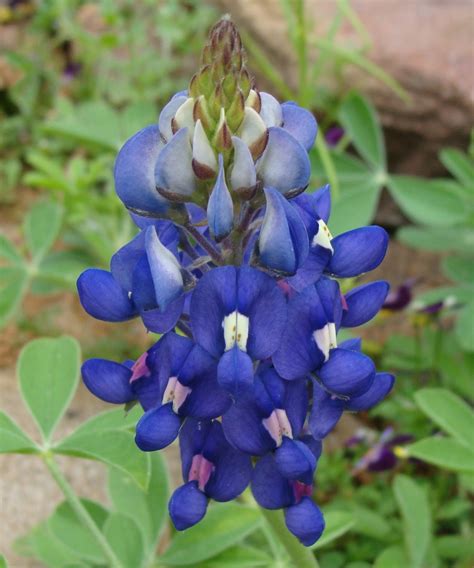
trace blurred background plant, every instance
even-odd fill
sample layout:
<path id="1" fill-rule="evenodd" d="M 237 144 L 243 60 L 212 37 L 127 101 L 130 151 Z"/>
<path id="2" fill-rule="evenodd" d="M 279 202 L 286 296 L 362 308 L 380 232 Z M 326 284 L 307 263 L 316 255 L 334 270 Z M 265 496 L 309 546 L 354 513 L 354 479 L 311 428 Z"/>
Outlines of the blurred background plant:
<path id="1" fill-rule="evenodd" d="M 282 99 L 292 99 L 314 111 L 321 128 L 312 154 L 313 180 L 310 191 L 330 180 L 333 199 L 331 231 L 335 234 L 376 220 L 389 230 L 393 238 L 392 252 L 379 273 L 394 284 L 382 315 L 365 330 L 364 349 L 377 359 L 381 367 L 398 375 L 397 386 L 388 400 L 360 420 L 347 416 L 344 427 L 331 436 L 317 472 L 317 497 L 324 506 L 329 528 L 315 547 L 321 568 L 470 567 L 474 561 L 471 497 L 474 491 L 473 419 L 474 320 L 474 141 L 469 148 L 443 148 L 439 153 L 439 175 L 427 179 L 398 171 L 389 156 L 389 133 L 383 130 L 374 102 L 342 80 L 348 68 L 357 68 L 367 79 L 384 85 L 405 104 L 410 97 L 401 85 L 371 58 L 372 39 L 350 0 L 338 0 L 325 32 L 316 35 L 302 0 L 274 0 L 281 8 L 296 66 L 297 83 L 290 85 L 249 28 L 241 29 L 257 83 Z M 122 324 L 123 333 L 103 339 L 103 327 L 83 320 L 74 293 L 75 277 L 86 265 L 106 266 L 112 253 L 133 235 L 135 228 L 114 194 L 112 171 L 114 157 L 123 142 L 141 127 L 156 120 L 159 110 L 173 93 L 186 87 L 207 29 L 219 14 L 213 4 L 196 0 L 51 1 L 37 4 L 25 0 L 0 3 L 0 220 L 0 326 L 6 326 L 2 348 L 6 378 L 4 389 L 15 391 L 11 362 L 23 343 L 36 336 L 69 333 L 77 337 L 87 357 L 97 351 L 116 359 L 136 356 L 151 339 L 136 333 L 133 324 Z M 241 505 L 217 506 L 203 524 L 180 536 L 166 531 L 166 465 L 155 456 L 145 462 L 127 441 L 131 434 L 117 412 L 92 418 L 67 438 L 54 443 L 54 452 L 102 461 L 109 467 L 108 505 L 85 499 L 81 503 L 126 566 L 155 566 L 154 549 L 161 534 L 159 566 L 287 566 L 281 547 L 246 495 Z M 33 528 L 27 517 L 19 524 L 32 530 L 15 545 L 16 554 L 33 557 L 45 566 L 97 566 L 107 562 L 92 535 L 78 523 L 77 511 L 68 502 L 59 505 L 50 518 Z M 0 452 L 38 453 L 45 459 L 44 444 L 35 443 L 2 413 Z M 21 392 L 38 423 L 49 402 L 28 395 L 28 371 L 20 371 Z M 120 458 L 94 445 L 97 434 L 124 439 Z M 58 403 L 58 419 L 68 406 L 76 386 L 77 370 L 71 373 L 70 389 Z M 91 401 L 86 395 L 75 399 L 63 422 Z M 338 31 L 344 27 L 354 32 L 351 45 L 339 41 Z M 380 215 L 387 203 L 397 211 L 396 221 Z M 401 254 L 414 259 L 414 266 L 401 265 Z M 20 405 L 11 405 L 7 410 L 21 419 Z M 27 346 L 20 362 L 36 350 L 35 343 Z M 70 344 L 72 366 L 77 365 L 77 348 Z M 129 470 L 116 468 L 125 462 Z"/>

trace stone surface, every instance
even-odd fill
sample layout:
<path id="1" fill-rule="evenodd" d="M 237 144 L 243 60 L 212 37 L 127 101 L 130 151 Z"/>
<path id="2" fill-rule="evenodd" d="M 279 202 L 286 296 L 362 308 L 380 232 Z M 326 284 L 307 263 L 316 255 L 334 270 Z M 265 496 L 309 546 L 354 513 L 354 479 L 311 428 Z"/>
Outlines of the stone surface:
<path id="1" fill-rule="evenodd" d="M 412 98 L 408 105 L 395 95 L 387 87 L 353 66 L 347 67 L 342 88 L 356 87 L 367 93 L 377 106 L 389 135 L 388 149 L 393 170 L 422 175 L 436 175 L 444 171 L 437 161 L 437 153 L 441 147 L 451 145 L 465 148 L 473 122 L 474 82 L 473 54 L 474 3 L 470 0 L 352 0 L 351 4 L 372 38 L 372 48 L 367 54 L 403 86 Z M 288 84 L 294 85 L 296 80 L 296 67 L 287 36 L 286 27 L 279 0 L 213 0 L 219 8 L 233 16 L 242 29 L 249 32 L 280 71 Z M 329 26 L 338 4 L 333 0 L 306 0 L 308 25 L 316 37 L 322 37 Z M 345 47 L 361 44 L 360 40 L 348 24 L 344 24 L 336 37 L 338 44 Z"/>

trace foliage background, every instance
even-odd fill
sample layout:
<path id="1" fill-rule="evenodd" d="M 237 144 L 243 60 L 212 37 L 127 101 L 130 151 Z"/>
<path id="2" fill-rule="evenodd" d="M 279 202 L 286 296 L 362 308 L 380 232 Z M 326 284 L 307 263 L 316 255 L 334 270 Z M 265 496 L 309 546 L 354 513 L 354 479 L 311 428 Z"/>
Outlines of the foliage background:
<path id="1" fill-rule="evenodd" d="M 389 130 L 383 130 L 373 102 L 343 79 L 354 68 L 368 80 L 384 86 L 404 105 L 414 104 L 403 87 L 371 58 L 369 36 L 357 11 L 347 0 L 338 1 L 324 32 L 317 33 L 300 0 L 274 0 L 282 14 L 282 33 L 294 63 L 289 82 L 262 47 L 251 26 L 242 28 L 256 82 L 284 99 L 295 99 L 315 112 L 321 129 L 312 156 L 314 171 L 313 189 L 331 180 L 334 202 L 331 229 L 334 234 L 375 220 L 389 230 L 393 238 L 390 253 L 376 275 L 391 281 L 393 291 L 409 296 L 364 330 L 364 349 L 376 358 L 380 367 L 398 374 L 396 389 L 389 399 L 368 415 L 346 417 L 327 443 L 317 474 L 316 497 L 327 513 L 328 529 L 316 552 L 322 568 L 471 566 L 474 559 L 472 546 L 473 436 L 474 286 L 473 259 L 474 237 L 473 147 L 440 147 L 435 177 L 421 178 L 425 170 L 407 172 L 397 163 Z M 116 151 L 132 132 L 153 121 L 172 93 L 186 87 L 207 29 L 220 13 L 214 5 L 193 0 L 52 1 L 47 3 L 3 2 L 0 6 L 2 49 L 0 60 L 0 241 L 1 407 L 35 439 L 39 439 L 21 397 L 44 432 L 49 428 L 37 393 L 28 393 L 30 377 L 37 374 L 43 355 L 34 360 L 37 343 L 30 343 L 19 362 L 22 398 L 15 379 L 15 362 L 21 348 L 36 337 L 70 335 L 79 341 L 83 358 L 97 355 L 118 359 L 138 356 L 152 341 L 133 322 L 110 328 L 82 314 L 74 291 L 76 277 L 85 266 L 106 266 L 112 253 L 135 233 L 113 190 L 111 171 Z M 180 479 L 174 447 L 166 451 L 168 474 L 161 459 L 153 458 L 150 487 L 130 485 L 130 477 L 141 480 L 140 458 L 113 420 L 96 431 L 124 439 L 121 458 L 127 457 L 130 469 L 117 471 L 117 456 L 95 455 L 85 441 L 78 455 L 107 463 L 109 471 L 96 462 L 60 457 L 57 461 L 80 496 L 113 506 L 113 519 L 97 503 L 88 504 L 105 534 L 118 546 L 124 533 L 133 534 L 124 554 L 145 549 L 143 539 L 150 539 L 151 558 L 126 557 L 129 566 L 153 565 L 153 536 L 160 534 L 161 565 L 186 565 L 188 552 L 202 542 L 202 566 L 288 566 L 288 562 L 249 501 L 215 510 L 202 530 L 179 542 L 167 526 L 164 475 L 173 487 Z M 52 536 L 77 553 L 77 540 L 84 537 L 72 511 L 62 504 L 48 522 L 32 528 L 60 503 L 60 493 L 33 452 L 36 445 L 7 445 L 12 426 L 1 414 L 2 452 L 19 451 L 27 455 L 2 456 L 2 511 L 4 520 L 0 546 L 13 566 L 67 566 L 72 560 L 43 545 Z M 105 409 L 80 386 L 68 408 L 77 380 L 78 344 L 71 342 L 71 387 L 58 402 L 57 419 L 66 410 L 54 441 L 60 454 L 78 454 L 61 439 L 85 421 Z M 129 509 L 153 498 L 160 514 L 157 526 L 150 527 L 147 506 L 130 520 Z M 356 40 L 349 44 L 339 41 L 338 30 L 349 25 Z M 93 556 L 73 558 L 80 566 L 100 565 L 103 560 Z M 32 357 L 33 371 L 21 370 L 21 361 Z M 63 343 L 48 343 L 48 350 L 67 349 Z M 118 494 L 126 496 L 134 506 L 119 501 Z M 12 546 L 13 540 L 25 533 L 30 534 Z M 215 526 L 228 528 L 224 536 Z"/>

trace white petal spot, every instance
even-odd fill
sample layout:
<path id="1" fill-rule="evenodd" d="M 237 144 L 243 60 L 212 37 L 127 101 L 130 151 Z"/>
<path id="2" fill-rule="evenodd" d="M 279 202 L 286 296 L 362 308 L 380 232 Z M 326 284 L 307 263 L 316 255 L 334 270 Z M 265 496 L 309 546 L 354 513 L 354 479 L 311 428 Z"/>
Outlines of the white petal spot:
<path id="1" fill-rule="evenodd" d="M 170 377 L 167 384 L 165 391 L 163 395 L 162 404 L 173 403 L 173 410 L 176 414 L 190 393 L 192 389 L 183 385 L 179 382 L 177 377 Z"/>
<path id="2" fill-rule="evenodd" d="M 316 344 L 323 354 L 326 362 L 328 359 L 330 350 L 337 347 L 336 328 L 334 323 L 328 323 L 322 328 L 317 330 L 313 333 L 313 337 L 316 343 Z"/>
<path id="3" fill-rule="evenodd" d="M 242 351 L 246 352 L 249 330 L 249 318 L 246 316 L 241 314 L 236 310 L 224 318 L 222 325 L 224 331 L 225 349 L 227 351 L 233 348 L 236 343 Z"/>
<path id="4" fill-rule="evenodd" d="M 201 120 L 197 120 L 193 138 L 193 158 L 198 162 L 209 168 L 215 172 L 217 172 L 217 160 L 210 144 L 207 136 L 202 125 Z"/>
<path id="5" fill-rule="evenodd" d="M 186 127 L 188 130 L 189 137 L 192 139 L 194 132 L 194 128 L 195 124 L 193 114 L 193 112 L 195 101 L 193 98 L 188 98 L 179 108 L 174 116 L 174 120 L 178 129 Z"/>
<path id="6" fill-rule="evenodd" d="M 281 409 L 275 409 L 270 415 L 270 416 L 262 420 L 263 425 L 275 442 L 278 448 L 281 445 L 283 436 L 286 436 L 292 439 L 292 429 L 285 410 Z"/>
<path id="7" fill-rule="evenodd" d="M 312 243 L 313 247 L 318 245 L 324 248 L 330 250 L 333 254 L 334 250 L 331 241 L 333 237 L 324 221 L 320 219 L 318 222 L 318 231 L 314 237 Z"/>

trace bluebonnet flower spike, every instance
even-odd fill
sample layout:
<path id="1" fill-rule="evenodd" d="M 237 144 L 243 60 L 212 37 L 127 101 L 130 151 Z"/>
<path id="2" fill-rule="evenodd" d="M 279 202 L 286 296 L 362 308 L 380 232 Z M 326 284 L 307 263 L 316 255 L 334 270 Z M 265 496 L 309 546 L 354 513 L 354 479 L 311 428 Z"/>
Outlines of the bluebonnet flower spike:
<path id="1" fill-rule="evenodd" d="M 338 279 L 356 277 L 377 267 L 385 256 L 389 239 L 383 227 L 361 227 L 334 237 L 330 231 L 331 198 L 329 185 L 311 193 L 303 193 L 311 177 L 309 154 L 319 128 L 312 114 L 291 101 L 281 104 L 273 95 L 258 90 L 248 72 L 241 39 L 233 23 L 226 17 L 214 26 L 201 56 L 201 67 L 192 78 L 188 89 L 175 94 L 161 112 L 156 125 L 145 127 L 124 144 L 117 157 L 114 170 L 116 190 L 137 227 L 137 234 L 111 257 L 110 270 L 88 268 L 77 281 L 80 303 L 91 316 L 111 323 L 140 317 L 146 330 L 162 336 L 136 360 L 119 362 L 96 358 L 84 362 L 82 369 L 83 382 L 92 394 L 110 404 L 141 406 L 143 413 L 136 425 L 135 442 L 142 451 L 157 451 L 179 440 L 183 481 L 170 498 L 169 513 L 176 530 L 186 530 L 204 518 L 210 500 L 225 502 L 236 498 L 250 485 L 257 502 L 268 509 L 283 509 L 286 526 L 306 547 L 314 544 L 324 531 L 324 518 L 312 495 L 323 439 L 334 429 L 344 412 L 366 411 L 383 399 L 393 387 L 394 376 L 377 370 L 372 360 L 361 351 L 361 341 L 355 337 L 337 344 L 339 328 L 354 328 L 374 318 L 387 298 L 388 284 L 382 280 L 349 288 Z"/>

